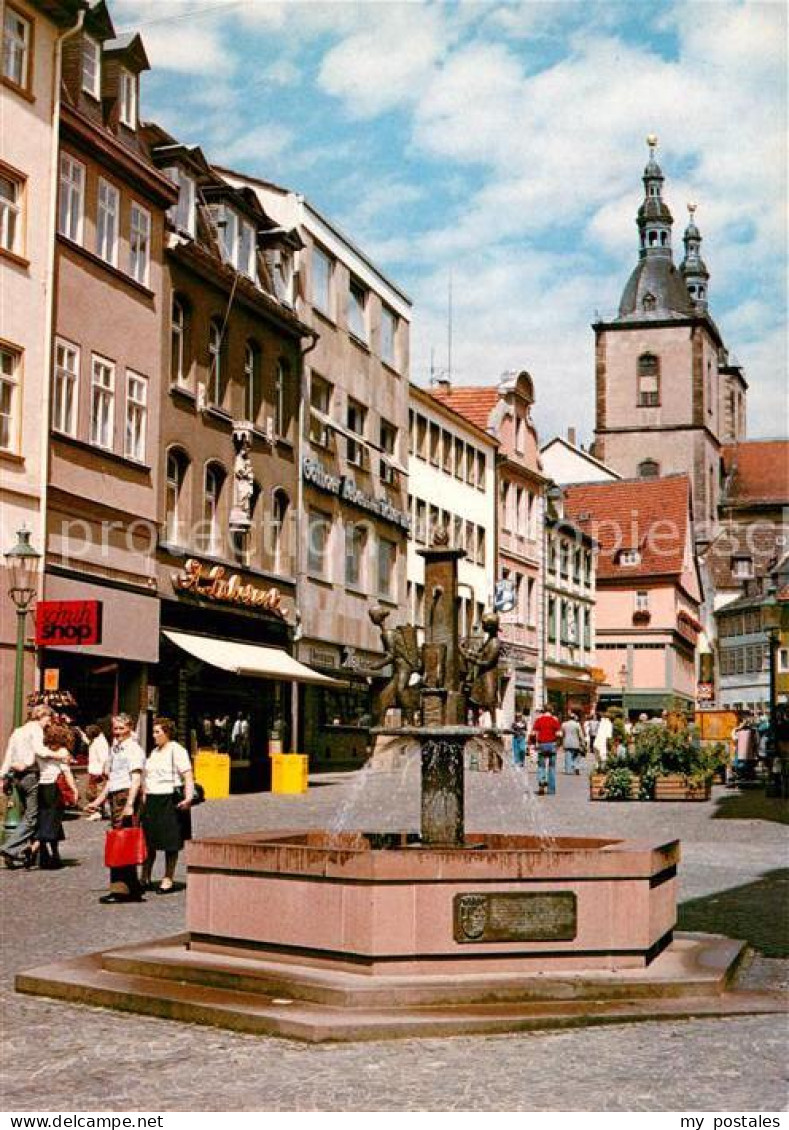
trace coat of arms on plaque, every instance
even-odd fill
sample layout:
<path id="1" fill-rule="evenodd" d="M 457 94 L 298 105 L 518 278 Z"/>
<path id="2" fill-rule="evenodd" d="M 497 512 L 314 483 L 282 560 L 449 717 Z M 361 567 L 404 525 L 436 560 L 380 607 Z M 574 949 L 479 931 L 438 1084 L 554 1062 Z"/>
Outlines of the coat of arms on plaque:
<path id="1" fill-rule="evenodd" d="M 477 940 L 483 937 L 487 922 L 487 898 L 483 895 L 464 895 L 457 898 L 456 909 L 456 925 L 462 933 L 462 939 L 458 938 L 456 932 L 456 940 Z"/>

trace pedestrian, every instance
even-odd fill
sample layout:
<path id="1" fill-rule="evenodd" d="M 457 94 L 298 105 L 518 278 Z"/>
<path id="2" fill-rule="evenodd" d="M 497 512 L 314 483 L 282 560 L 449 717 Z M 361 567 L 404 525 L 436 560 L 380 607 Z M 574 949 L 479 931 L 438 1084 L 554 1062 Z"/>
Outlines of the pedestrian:
<path id="1" fill-rule="evenodd" d="M 538 795 L 550 795 L 554 795 L 556 791 L 556 762 L 557 744 L 561 737 L 562 730 L 560 722 L 553 712 L 550 704 L 546 704 L 533 723 L 532 732 L 537 749 L 538 768 L 537 772 L 538 788 Z"/>
<path id="2" fill-rule="evenodd" d="M 732 752 L 733 756 L 727 783 L 730 788 L 742 781 L 754 780 L 758 754 L 758 734 L 751 713 L 746 712 L 732 734 L 733 746 Z"/>
<path id="3" fill-rule="evenodd" d="M 6 868 L 14 868 L 31 861 L 30 848 L 37 828 L 39 772 L 37 756 L 45 751 L 44 736 L 53 716 L 53 710 L 45 704 L 40 704 L 32 708 L 28 722 L 14 730 L 10 736 L 5 755 L 0 771 L 4 784 L 4 789 L 9 796 L 15 790 L 22 809 L 22 815 L 17 827 L 0 851 Z"/>
<path id="4" fill-rule="evenodd" d="M 39 769 L 38 810 L 36 835 L 32 851 L 34 856 L 37 844 L 40 870 L 56 870 L 62 868 L 59 845 L 66 838 L 63 829 L 63 805 L 57 780 L 64 771 L 70 758 L 74 740 L 70 727 L 60 722 L 53 722 L 47 727 L 44 737 L 45 749 L 35 755 Z M 65 778 L 73 790 L 73 777 L 69 772 Z"/>
<path id="5" fill-rule="evenodd" d="M 561 727 L 562 735 L 562 745 L 564 749 L 564 774 L 580 775 L 579 758 L 583 747 L 584 737 L 582 729 L 576 713 L 570 712 Z"/>
<path id="6" fill-rule="evenodd" d="M 608 748 L 613 736 L 613 725 L 612 721 L 608 715 L 603 715 L 598 712 L 598 726 L 593 745 L 594 752 L 601 767 L 605 768 L 608 756 Z"/>
<path id="7" fill-rule="evenodd" d="M 594 743 L 599 727 L 599 714 L 595 713 L 591 713 L 584 724 L 584 729 L 587 745 L 587 751 L 590 758 L 594 753 Z"/>
<path id="8" fill-rule="evenodd" d="M 525 765 L 527 742 L 527 728 L 525 720 L 522 714 L 517 714 L 513 723 L 512 742 L 513 761 L 514 765 L 521 767 Z"/>
<path id="9" fill-rule="evenodd" d="M 105 735 L 98 724 L 87 725 L 85 733 L 88 743 L 88 779 L 86 796 L 88 804 L 95 800 L 106 784 L 107 776 L 107 765 L 109 758 L 109 744 Z M 96 811 L 87 817 L 90 821 L 108 817 L 106 802 L 100 811 Z"/>
<path id="10" fill-rule="evenodd" d="M 142 888 L 150 888 L 157 851 L 165 851 L 165 875 L 157 889 L 158 894 L 167 894 L 174 890 L 174 877 L 179 853 L 186 839 L 191 839 L 191 825 L 190 810 L 194 794 L 194 779 L 188 751 L 175 740 L 175 723 L 166 717 L 156 717 L 153 724 L 153 738 L 155 745 L 145 763 L 144 780 L 144 804 L 142 820 L 148 851 L 147 859 L 142 869 Z"/>
<path id="11" fill-rule="evenodd" d="M 114 830 L 130 825 L 138 818 L 142 799 L 142 778 L 146 755 L 133 735 L 133 721 L 127 713 L 121 713 L 112 718 L 113 741 L 107 767 L 107 782 L 97 797 L 86 808 L 92 811 L 100 811 L 105 800 L 109 800 L 111 825 Z M 107 904 L 142 901 L 142 889 L 135 865 L 110 869 L 110 891 L 98 901 Z"/>

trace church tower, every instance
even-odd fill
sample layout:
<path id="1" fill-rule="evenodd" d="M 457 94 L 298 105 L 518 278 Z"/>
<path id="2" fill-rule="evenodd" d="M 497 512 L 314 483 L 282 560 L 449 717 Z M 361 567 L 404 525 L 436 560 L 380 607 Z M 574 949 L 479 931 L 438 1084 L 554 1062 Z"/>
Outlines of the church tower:
<path id="1" fill-rule="evenodd" d="M 744 434 L 746 382 L 738 365 L 730 358 L 708 307 L 710 275 L 700 253 L 702 238 L 695 221 L 696 205 L 689 205 L 690 218 L 684 237 L 685 256 L 679 268 L 674 264 L 672 249 L 673 216 L 663 197 L 664 177 L 656 156 L 657 137 L 648 136 L 649 158 L 643 174 L 644 198 L 635 217 L 639 235 L 638 261 L 624 289 L 616 318 L 596 322 L 596 403 L 595 456 L 626 478 L 644 478 L 686 472 L 693 486 L 694 534 L 699 547 L 715 536 L 718 518 L 721 443 Z"/>

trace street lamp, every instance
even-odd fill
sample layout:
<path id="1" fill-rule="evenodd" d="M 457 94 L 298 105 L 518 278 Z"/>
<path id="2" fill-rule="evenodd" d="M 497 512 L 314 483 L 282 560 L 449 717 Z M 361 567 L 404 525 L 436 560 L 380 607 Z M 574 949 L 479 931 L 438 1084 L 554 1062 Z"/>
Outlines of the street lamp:
<path id="1" fill-rule="evenodd" d="M 762 604 L 762 625 L 767 637 L 769 658 L 769 727 L 767 735 L 766 748 L 768 774 L 772 776 L 772 767 L 776 749 L 776 730 L 777 726 L 776 707 L 776 654 L 779 646 L 782 611 L 778 598 L 775 584 L 771 583 Z"/>
<path id="2" fill-rule="evenodd" d="M 17 531 L 17 543 L 4 554 L 11 583 L 9 594 L 16 608 L 17 618 L 16 658 L 14 708 L 14 728 L 19 727 L 23 720 L 24 686 L 24 648 L 26 615 L 37 591 L 37 581 L 41 555 L 37 550 L 30 545 L 30 531 L 23 527 Z"/>
<path id="3" fill-rule="evenodd" d="M 24 527 L 17 531 L 17 542 L 4 556 L 11 583 L 9 594 L 16 608 L 17 621 L 15 679 L 14 688 L 14 728 L 18 728 L 23 722 L 24 704 L 24 655 L 26 616 L 37 591 L 37 581 L 41 555 L 30 543 L 30 531 Z M 20 813 L 19 798 L 14 787 L 7 806 L 4 828 L 7 833 L 18 825 Z"/>

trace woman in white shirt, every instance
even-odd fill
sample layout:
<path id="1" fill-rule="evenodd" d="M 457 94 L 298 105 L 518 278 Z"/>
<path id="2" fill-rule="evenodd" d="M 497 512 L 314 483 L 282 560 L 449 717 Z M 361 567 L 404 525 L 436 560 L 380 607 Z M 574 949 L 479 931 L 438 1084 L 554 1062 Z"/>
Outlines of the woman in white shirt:
<path id="1" fill-rule="evenodd" d="M 165 851 L 165 875 L 157 889 L 160 894 L 170 893 L 174 888 L 173 882 L 178 856 L 185 840 L 191 838 L 190 808 L 194 794 L 194 779 L 189 755 L 186 749 L 174 739 L 176 725 L 168 718 L 156 717 L 153 726 L 154 748 L 147 758 L 144 776 L 145 804 L 142 821 L 148 848 L 148 858 L 143 866 L 141 879 L 144 886 L 150 886 L 157 851 Z"/>
<path id="2" fill-rule="evenodd" d="M 36 753 L 36 760 L 39 770 L 38 811 L 36 833 L 39 855 L 39 868 L 44 869 L 60 869 L 63 865 L 59 853 L 59 843 L 66 838 L 63 831 L 62 810 L 56 781 L 70 758 L 70 749 L 73 739 L 68 727 L 58 722 L 53 722 L 48 726 L 44 736 L 44 749 Z"/>

